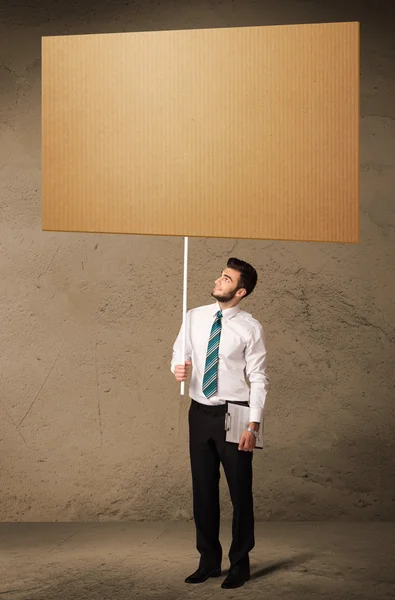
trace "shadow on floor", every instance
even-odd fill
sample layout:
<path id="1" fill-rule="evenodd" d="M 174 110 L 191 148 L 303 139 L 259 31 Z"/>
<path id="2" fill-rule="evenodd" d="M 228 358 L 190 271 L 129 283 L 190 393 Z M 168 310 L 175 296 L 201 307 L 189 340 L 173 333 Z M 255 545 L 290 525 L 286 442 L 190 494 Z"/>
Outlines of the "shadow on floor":
<path id="1" fill-rule="evenodd" d="M 284 559 L 284 560 L 272 563 L 257 571 L 254 571 L 251 575 L 251 580 L 257 579 L 271 574 L 282 569 L 285 569 L 291 566 L 297 566 L 302 564 L 306 561 L 309 560 L 315 556 L 313 553 L 303 553 L 295 556 L 291 558 Z"/>

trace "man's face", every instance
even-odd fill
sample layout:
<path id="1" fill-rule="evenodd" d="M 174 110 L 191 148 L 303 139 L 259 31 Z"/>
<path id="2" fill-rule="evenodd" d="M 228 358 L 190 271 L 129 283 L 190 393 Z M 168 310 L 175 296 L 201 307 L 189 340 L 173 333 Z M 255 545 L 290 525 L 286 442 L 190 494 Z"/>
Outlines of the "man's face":
<path id="1" fill-rule="evenodd" d="M 239 291 L 238 286 L 240 276 L 239 272 L 231 268 L 227 268 L 222 271 L 221 275 L 215 282 L 215 286 L 212 291 L 211 294 L 215 299 L 221 302 L 228 302 L 232 300 L 236 295 Z M 240 299 L 242 295 L 240 292 Z"/>

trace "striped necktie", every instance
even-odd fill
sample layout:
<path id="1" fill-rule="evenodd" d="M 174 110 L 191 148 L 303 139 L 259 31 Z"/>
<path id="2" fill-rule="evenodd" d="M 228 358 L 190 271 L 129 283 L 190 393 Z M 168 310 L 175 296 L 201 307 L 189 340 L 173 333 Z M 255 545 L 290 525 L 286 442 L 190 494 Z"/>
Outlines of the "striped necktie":
<path id="1" fill-rule="evenodd" d="M 209 399 L 217 390 L 218 355 L 219 348 L 222 324 L 221 325 L 222 313 L 220 309 L 217 313 L 216 318 L 212 327 L 208 344 L 202 389 L 205 396 Z"/>

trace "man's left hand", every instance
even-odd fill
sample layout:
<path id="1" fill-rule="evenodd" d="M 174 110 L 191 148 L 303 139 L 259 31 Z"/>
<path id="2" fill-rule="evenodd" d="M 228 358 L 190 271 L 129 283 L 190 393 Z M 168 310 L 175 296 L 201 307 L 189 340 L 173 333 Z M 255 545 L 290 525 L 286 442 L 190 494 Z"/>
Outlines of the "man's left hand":
<path id="1" fill-rule="evenodd" d="M 241 451 L 252 451 L 255 447 L 256 443 L 256 439 L 253 433 L 250 432 L 246 430 L 242 433 L 240 440 L 238 448 Z"/>

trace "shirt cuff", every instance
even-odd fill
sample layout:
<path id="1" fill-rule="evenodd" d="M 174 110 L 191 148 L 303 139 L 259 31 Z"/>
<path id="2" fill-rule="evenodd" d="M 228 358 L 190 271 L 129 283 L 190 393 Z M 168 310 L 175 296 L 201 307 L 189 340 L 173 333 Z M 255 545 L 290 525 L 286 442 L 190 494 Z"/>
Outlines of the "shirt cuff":
<path id="1" fill-rule="evenodd" d="M 250 422 L 256 422 L 260 424 L 262 419 L 262 412 L 263 412 L 261 408 L 250 407 Z"/>

